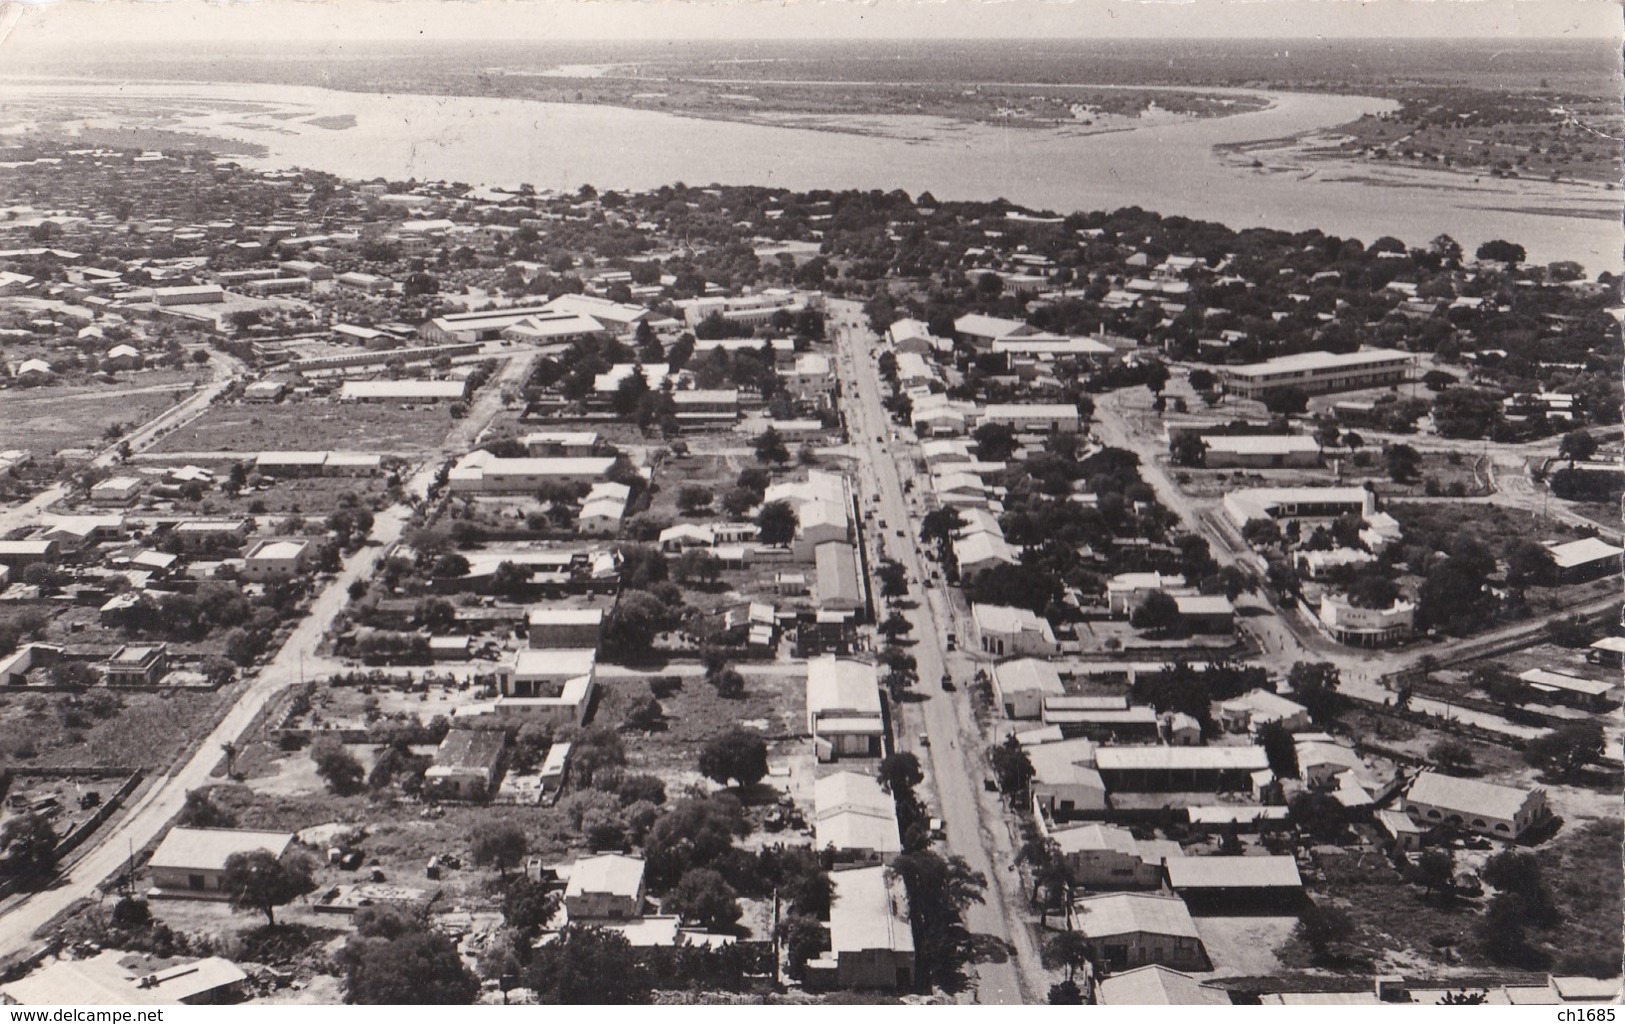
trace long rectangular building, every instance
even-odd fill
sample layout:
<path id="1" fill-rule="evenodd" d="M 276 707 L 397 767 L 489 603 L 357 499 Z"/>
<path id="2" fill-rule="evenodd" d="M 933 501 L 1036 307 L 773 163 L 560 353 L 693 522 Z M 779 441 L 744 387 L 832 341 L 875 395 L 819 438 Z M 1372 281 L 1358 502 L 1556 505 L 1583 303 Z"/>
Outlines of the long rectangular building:
<path id="1" fill-rule="evenodd" d="M 1258 363 L 1220 368 L 1227 392 L 1244 398 L 1261 399 L 1270 393 L 1294 386 L 1311 395 L 1378 387 L 1408 381 L 1417 360 L 1413 354 L 1391 349 L 1362 349 L 1352 353 L 1309 352 L 1275 358 Z"/>

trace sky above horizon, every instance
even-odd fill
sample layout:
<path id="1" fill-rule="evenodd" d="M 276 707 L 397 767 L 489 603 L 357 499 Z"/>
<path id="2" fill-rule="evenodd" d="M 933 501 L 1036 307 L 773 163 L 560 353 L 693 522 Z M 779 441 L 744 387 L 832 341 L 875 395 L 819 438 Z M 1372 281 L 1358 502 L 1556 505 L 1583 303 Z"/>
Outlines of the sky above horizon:
<path id="1" fill-rule="evenodd" d="M 12 55 L 112 44 L 128 47 L 196 42 L 225 44 L 299 40 L 499 40 L 511 42 L 561 40 L 931 39 L 1330 38 L 1526 38 L 1621 39 L 1621 6 L 1618 0 L 866 0 L 461 0 L 263 0 L 228 2 L 197 0 L 0 0 L 0 35 Z"/>

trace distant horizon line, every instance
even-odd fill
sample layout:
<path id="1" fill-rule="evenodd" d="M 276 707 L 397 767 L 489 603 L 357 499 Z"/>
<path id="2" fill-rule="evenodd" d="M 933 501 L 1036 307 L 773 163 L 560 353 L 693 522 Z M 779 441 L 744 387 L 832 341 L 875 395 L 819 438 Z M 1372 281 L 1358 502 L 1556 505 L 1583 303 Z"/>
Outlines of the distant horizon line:
<path id="1" fill-rule="evenodd" d="M 991 44 L 1028 43 L 1051 45 L 1083 44 L 1190 43 L 1249 43 L 1331 45 L 1348 43 L 1401 44 L 1493 44 L 1507 49 L 1522 43 L 1560 43 L 1574 45 L 1619 45 L 1619 37 L 1555 34 L 1514 37 L 1487 35 L 1461 36 L 1164 36 L 1060 37 L 1052 36 L 944 37 L 831 35 L 826 37 L 766 36 L 748 37 L 704 36 L 594 37 L 518 39 L 511 36 L 444 38 L 346 36 L 317 40 L 307 37 L 268 37 L 233 39 L 114 40 L 108 39 L 34 43 L 27 48 L 33 51 L 103 49 L 225 48 L 230 47 L 261 48 L 267 45 L 336 46 L 359 44 L 422 45 L 480 44 L 508 46 L 578 44 L 615 45 L 666 45 L 684 43 L 756 44 L 779 43 L 804 46 L 831 43 L 892 45 Z"/>

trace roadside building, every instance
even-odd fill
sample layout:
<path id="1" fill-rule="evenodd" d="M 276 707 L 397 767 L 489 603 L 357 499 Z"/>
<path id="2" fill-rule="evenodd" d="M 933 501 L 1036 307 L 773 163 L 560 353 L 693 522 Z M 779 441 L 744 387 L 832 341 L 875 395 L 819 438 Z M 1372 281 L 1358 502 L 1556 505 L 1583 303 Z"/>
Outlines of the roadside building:
<path id="1" fill-rule="evenodd" d="M 1050 664 L 1033 658 L 1023 658 L 994 665 L 992 672 L 992 681 L 996 706 L 1002 709 L 1005 717 L 1012 719 L 1036 719 L 1042 715 L 1046 698 L 1061 695 L 1065 693 L 1058 671 Z"/>
<path id="2" fill-rule="evenodd" d="M 140 369 L 143 363 L 143 358 L 141 352 L 133 346 L 126 344 L 120 344 L 108 349 L 103 358 L 101 364 L 102 369 L 111 370 L 129 370 Z"/>
<path id="3" fill-rule="evenodd" d="M 1559 583 L 1570 584 L 1589 581 L 1619 574 L 1621 570 L 1621 555 L 1625 553 L 1625 549 L 1594 537 L 1590 537 L 1566 543 L 1551 542 L 1547 545 L 1557 569 Z"/>
<path id="4" fill-rule="evenodd" d="M 1416 607 L 1414 603 L 1396 599 L 1391 607 L 1384 609 L 1369 609 L 1356 606 L 1343 594 L 1327 593 L 1322 596 L 1318 612 L 1319 619 L 1329 634 L 1338 642 L 1346 645 L 1362 647 L 1375 647 L 1386 646 L 1410 636 L 1414 630 Z"/>
<path id="5" fill-rule="evenodd" d="M 887 866 L 875 866 L 830 872 L 833 894 L 829 917 L 830 950 L 807 964 L 808 979 L 843 988 L 906 991 L 913 988 L 915 951 L 907 894 L 900 877 Z"/>
<path id="6" fill-rule="evenodd" d="M 1206 447 L 1204 465 L 1208 468 L 1249 468 L 1254 469 L 1314 467 L 1320 462 L 1320 447 L 1313 438 L 1297 435 L 1203 435 L 1200 440 Z"/>
<path id="7" fill-rule="evenodd" d="M 818 545 L 815 550 L 815 600 L 820 611 L 851 613 L 862 609 L 865 604 L 855 549 L 845 542 L 826 542 Z"/>
<path id="8" fill-rule="evenodd" d="M 1002 536 L 986 532 L 979 532 L 956 538 L 951 543 L 963 579 L 969 579 L 979 573 L 998 566 L 1016 564 L 1020 558 L 1020 550 L 1007 543 Z"/>
<path id="9" fill-rule="evenodd" d="M 1331 519 L 1350 514 L 1364 517 L 1375 511 L 1375 498 L 1372 492 L 1362 487 L 1295 487 L 1291 488 L 1254 488 L 1228 491 L 1223 501 L 1225 513 L 1239 529 L 1256 520 Z"/>
<path id="10" fill-rule="evenodd" d="M 1205 947 L 1183 900 L 1175 896 L 1144 893 L 1113 893 L 1077 899 L 1073 906 L 1074 928 L 1087 941 L 1093 962 L 1109 971 L 1116 972 L 1153 964 L 1189 971 L 1206 971 L 1210 969 Z"/>
<path id="11" fill-rule="evenodd" d="M 596 651 L 592 649 L 524 649 L 515 653 L 511 660 L 497 665 L 498 697 L 494 709 L 499 716 L 550 723 L 558 727 L 579 726 L 584 723 L 595 689 Z"/>
<path id="12" fill-rule="evenodd" d="M 541 458 L 553 458 L 562 457 L 571 458 L 591 456 L 596 448 L 599 436 L 596 431 L 546 431 L 527 434 L 522 440 L 530 457 Z"/>
<path id="13" fill-rule="evenodd" d="M 1564 705 L 1590 711 L 1604 711 L 1612 702 L 1607 698 L 1616 686 L 1614 682 L 1585 679 L 1566 673 L 1536 668 L 1520 673 L 1519 677 L 1541 702 Z"/>
<path id="14" fill-rule="evenodd" d="M 500 772 L 506 744 L 506 733 L 498 729 L 454 728 L 448 732 L 437 748 L 433 763 L 424 774 L 424 791 L 430 798 L 474 801 L 483 801 L 495 794 L 501 777 Z"/>
<path id="15" fill-rule="evenodd" d="M 1426 830 L 1402 810 L 1381 809 L 1373 812 L 1373 819 L 1376 824 L 1387 837 L 1390 844 L 1401 852 L 1412 853 L 1420 851 Z"/>
<path id="16" fill-rule="evenodd" d="M 140 494 L 143 482 L 139 477 L 127 476 L 114 476 L 99 482 L 90 489 L 90 499 L 93 504 L 108 506 L 127 506 Z"/>
<path id="17" fill-rule="evenodd" d="M 1092 697 L 1052 696 L 1045 699 L 1041 716 L 1045 724 L 1058 727 L 1066 738 L 1084 737 L 1100 742 L 1123 743 L 1154 743 L 1160 739 L 1159 721 L 1155 708 L 1146 705 L 1128 706 L 1123 698 L 1102 699 Z M 1104 706 L 1111 700 L 1116 700 L 1115 706 Z"/>
<path id="18" fill-rule="evenodd" d="M 292 579 L 306 572 L 314 562 L 316 553 L 314 542 L 304 539 L 268 539 L 258 543 L 245 556 L 242 574 L 245 579 L 254 582 L 284 581 Z"/>
<path id="19" fill-rule="evenodd" d="M 973 604 L 971 611 L 979 648 L 982 652 L 999 657 L 1013 657 L 1020 656 L 1043 657 L 1053 656 L 1059 653 L 1059 645 L 1048 622 L 1028 609 L 994 605 Z"/>
<path id="20" fill-rule="evenodd" d="M 807 726 L 819 761 L 826 762 L 846 758 L 877 758 L 883 755 L 884 723 L 876 670 L 873 665 L 825 654 L 807 662 Z"/>
<path id="21" fill-rule="evenodd" d="M 461 458 L 447 476 L 449 489 L 457 493 L 513 493 L 534 494 L 546 484 L 592 484 L 604 480 L 616 461 L 609 457 L 542 458 L 499 458 L 481 448 Z"/>
<path id="22" fill-rule="evenodd" d="M 1128 829 L 1114 825 L 1093 823 L 1085 825 L 1055 830 L 1049 835 L 1072 872 L 1074 885 L 1089 889 L 1160 889 L 1166 878 L 1164 863 L 1171 858 L 1184 857 L 1180 844 L 1169 840 L 1137 840 Z"/>
<path id="23" fill-rule="evenodd" d="M 1229 1006 L 1233 1002 L 1225 990 L 1203 984 L 1189 974 L 1155 964 L 1110 975 L 1097 984 L 1097 1000 L 1100 1005 L 1135 1006 L 1162 1005 L 1198 1006 L 1202 1005 Z"/>
<path id="24" fill-rule="evenodd" d="M 1180 626 L 1186 632 L 1196 634 L 1230 634 L 1234 629 L 1234 607 L 1225 595 L 1186 594 L 1175 596 Z"/>
<path id="25" fill-rule="evenodd" d="M 1371 348 L 1349 353 L 1309 352 L 1279 357 L 1254 364 L 1221 367 L 1219 371 L 1227 392 L 1238 397 L 1261 400 L 1271 393 L 1290 387 L 1298 388 L 1310 395 L 1388 386 L 1408 380 L 1415 367 L 1417 357 L 1413 354 L 1391 349 Z"/>
<path id="26" fill-rule="evenodd" d="M 258 454 L 255 460 L 255 470 L 263 475 L 281 477 L 314 477 L 322 475 L 329 453 L 322 451 L 266 451 Z"/>
<path id="27" fill-rule="evenodd" d="M 1424 825 L 1447 824 L 1510 841 L 1549 818 L 1545 790 L 1523 789 L 1425 771 L 1417 776 L 1404 798 L 1404 810 L 1414 819 Z"/>
<path id="28" fill-rule="evenodd" d="M 288 385 L 285 381 L 259 381 L 245 385 L 242 395 L 244 401 L 249 403 L 262 404 L 274 403 L 280 401 L 288 391 Z"/>
<path id="29" fill-rule="evenodd" d="M 227 861 L 234 855 L 264 850 L 279 858 L 291 848 L 295 838 L 292 833 L 232 829 L 173 827 L 167 834 L 149 860 L 147 866 L 152 885 L 151 896 L 214 899 L 228 899 L 231 895 L 224 885 Z"/>
<path id="30" fill-rule="evenodd" d="M 1015 434 L 1063 434 L 1078 433 L 1082 428 L 1082 418 L 1077 406 L 1069 404 L 993 404 L 985 407 L 982 413 L 981 422 L 1008 426 Z"/>
<path id="31" fill-rule="evenodd" d="M 216 285 L 181 285 L 153 288 L 150 294 L 150 301 L 160 306 L 216 304 L 225 302 L 225 291 Z"/>
<path id="32" fill-rule="evenodd" d="M 814 782 L 814 848 L 820 851 L 829 850 L 836 862 L 890 863 L 902 850 L 895 800 L 872 775 L 842 770 Z"/>
<path id="33" fill-rule="evenodd" d="M 505 330 L 530 317 L 555 315 L 543 305 L 451 314 L 434 318 L 419 326 L 417 333 L 426 340 L 440 344 L 488 342 L 499 340 Z M 339 275 L 338 281 L 343 284 L 347 275 Z"/>
<path id="34" fill-rule="evenodd" d="M 163 644 L 121 646 L 115 655 L 102 665 L 104 678 L 108 686 L 155 685 L 164 677 L 168 667 L 168 655 L 167 646 Z"/>
<path id="35" fill-rule="evenodd" d="M 645 908 L 645 863 L 642 859 L 618 854 L 607 854 L 578 859 L 571 868 L 563 900 L 570 922 L 602 920 L 624 920 L 644 917 Z"/>
<path id="36" fill-rule="evenodd" d="M 557 649 L 596 650 L 599 646 L 604 613 L 602 608 L 561 608 L 542 605 L 533 607 L 527 612 L 528 632 L 528 646 L 532 649 Z"/>
<path id="37" fill-rule="evenodd" d="M 342 385 L 339 400 L 346 402 L 396 402 L 419 403 L 463 400 L 467 395 L 467 380 L 420 380 L 402 379 L 398 380 L 348 381 Z"/>
<path id="38" fill-rule="evenodd" d="M 1587 655 L 1588 660 L 1601 665 L 1618 668 L 1625 664 L 1625 637 L 1610 636 L 1599 639 L 1590 645 Z"/>
<path id="39" fill-rule="evenodd" d="M 1029 788 L 1036 808 L 1041 810 L 1052 820 L 1058 822 L 1102 814 L 1107 807 L 1105 782 L 1094 766 L 1096 751 L 1095 743 L 1086 739 L 1064 739 L 1057 742 L 1038 743 L 1025 748 L 1034 769 L 1034 776 Z"/>

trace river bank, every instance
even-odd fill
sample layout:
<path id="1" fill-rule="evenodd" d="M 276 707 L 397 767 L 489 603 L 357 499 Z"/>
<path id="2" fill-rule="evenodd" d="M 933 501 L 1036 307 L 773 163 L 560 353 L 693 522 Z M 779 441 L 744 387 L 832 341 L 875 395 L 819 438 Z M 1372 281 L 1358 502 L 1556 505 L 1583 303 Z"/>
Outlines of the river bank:
<path id="1" fill-rule="evenodd" d="M 1020 128 L 905 115 L 875 115 L 851 124 L 760 124 L 623 108 L 473 97 L 345 92 L 305 86 L 154 82 L 113 84 L 17 79 L 5 81 L 4 117 L 11 128 L 26 121 L 40 131 L 71 136 L 88 128 L 146 128 L 263 146 L 266 156 L 243 158 L 258 167 L 308 167 L 352 178 L 451 180 L 505 186 L 529 183 L 540 189 L 651 188 L 677 181 L 776 186 L 797 189 L 894 189 L 964 200 L 1003 198 L 1031 207 L 1063 212 L 1133 206 L 1247 227 L 1322 231 L 1368 241 L 1387 234 L 1417 245 L 1446 232 L 1470 249 L 1490 238 L 1506 238 L 1526 247 L 1531 261 L 1578 260 L 1592 272 L 1621 268 L 1618 193 L 1566 184 L 1497 180 L 1473 183 L 1400 176 L 1375 181 L 1368 164 L 1306 163 L 1271 151 L 1240 156 L 1235 146 L 1267 140 L 1301 140 L 1395 106 L 1393 101 L 1369 97 L 1277 92 L 1263 110 L 1096 133 Z"/>

